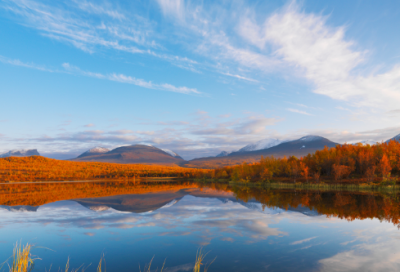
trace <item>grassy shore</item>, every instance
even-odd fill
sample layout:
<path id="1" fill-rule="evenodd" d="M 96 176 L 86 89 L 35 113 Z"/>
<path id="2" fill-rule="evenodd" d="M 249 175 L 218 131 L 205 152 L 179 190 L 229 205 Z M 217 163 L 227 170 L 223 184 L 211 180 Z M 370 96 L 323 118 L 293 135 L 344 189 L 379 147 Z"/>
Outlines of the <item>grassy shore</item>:
<path id="1" fill-rule="evenodd" d="M 292 182 L 270 181 L 264 182 L 257 182 L 235 181 L 230 180 L 226 179 L 196 179 L 195 181 L 202 183 L 225 183 L 230 185 L 243 186 L 258 187 L 276 189 L 304 189 L 308 190 L 329 191 L 333 191 L 337 190 L 344 191 L 352 191 L 363 192 L 361 191 L 369 192 L 373 191 L 380 192 L 400 192 L 400 185 L 387 184 L 383 183 L 362 183 L 358 184 L 347 182 L 339 183 L 329 182 L 331 183 L 321 182 L 320 183 Z"/>

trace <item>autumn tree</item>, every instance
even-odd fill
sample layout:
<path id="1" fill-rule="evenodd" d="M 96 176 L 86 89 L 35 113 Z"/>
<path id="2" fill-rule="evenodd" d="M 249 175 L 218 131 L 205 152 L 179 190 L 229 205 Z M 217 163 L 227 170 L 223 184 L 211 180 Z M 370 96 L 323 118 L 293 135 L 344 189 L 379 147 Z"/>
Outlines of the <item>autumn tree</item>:
<path id="1" fill-rule="evenodd" d="M 381 159 L 379 164 L 380 168 L 380 173 L 381 171 L 382 176 L 384 179 L 390 177 L 390 175 L 392 168 L 391 168 L 389 160 L 386 154 L 384 154 Z"/>
<path id="2" fill-rule="evenodd" d="M 309 171 L 309 167 L 305 165 L 305 163 L 301 161 L 300 163 L 301 175 L 305 178 L 307 183 L 308 183 Z"/>

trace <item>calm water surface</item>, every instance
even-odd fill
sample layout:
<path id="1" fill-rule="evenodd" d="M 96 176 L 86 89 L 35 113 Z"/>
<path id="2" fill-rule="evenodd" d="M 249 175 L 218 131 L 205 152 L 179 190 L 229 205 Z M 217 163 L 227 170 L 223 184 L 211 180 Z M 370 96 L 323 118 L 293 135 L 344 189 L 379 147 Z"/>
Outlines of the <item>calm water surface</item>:
<path id="1" fill-rule="evenodd" d="M 179 271 L 192 271 L 196 252 L 200 248 L 207 252 L 206 263 L 216 258 L 208 271 L 398 271 L 400 267 L 400 232 L 398 228 L 399 199 L 397 194 L 330 192 L 283 190 L 272 190 L 221 185 L 201 186 L 194 184 L 165 185 L 154 184 L 136 185 L 117 183 L 113 184 L 58 188 L 41 185 L 2 187 L 0 213 L 0 262 L 10 257 L 15 241 L 29 242 L 37 245 L 32 253 L 42 259 L 36 262 L 35 271 L 44 271 L 52 266 L 52 270 L 57 271 L 59 267 L 64 267 L 69 256 L 71 268 L 90 265 L 86 271 L 95 271 L 100 258 L 104 253 L 108 271 L 138 271 L 154 257 L 152 269 L 160 268 L 166 258 L 166 272 Z"/>

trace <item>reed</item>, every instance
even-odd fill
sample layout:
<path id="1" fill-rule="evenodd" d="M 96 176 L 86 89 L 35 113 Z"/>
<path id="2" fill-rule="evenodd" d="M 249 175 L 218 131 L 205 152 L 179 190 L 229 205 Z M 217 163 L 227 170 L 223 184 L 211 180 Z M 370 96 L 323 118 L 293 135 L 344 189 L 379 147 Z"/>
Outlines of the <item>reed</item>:
<path id="1" fill-rule="evenodd" d="M 31 254 L 31 249 L 32 251 L 33 246 L 29 244 L 27 244 L 24 246 L 20 243 L 17 242 L 13 250 L 13 254 L 12 257 L 13 261 L 11 266 L 9 266 L 9 272 L 31 272 L 34 266 L 34 261 L 38 258 L 33 258 Z"/>
<path id="2" fill-rule="evenodd" d="M 24 246 L 17 242 L 13 250 L 13 255 L 9 258 L 13 258 L 13 262 L 11 266 L 9 264 L 9 272 L 29 272 L 33 270 L 34 266 L 34 261 L 40 258 L 33 258 L 31 251 L 33 247 L 32 245 L 28 244 Z M 197 251 L 195 263 L 193 270 L 195 272 L 200 272 L 205 258 L 208 253 L 204 254 L 201 248 Z M 68 257 L 64 272 L 77 272 L 80 270 L 83 272 L 85 271 L 87 267 L 83 267 L 83 265 L 76 269 L 70 269 L 70 260 Z M 104 254 L 100 259 L 99 263 L 97 267 L 97 272 L 106 272 L 106 264 Z M 154 259 L 154 256 L 147 265 L 145 265 L 143 272 L 157 272 L 158 268 L 155 270 L 151 270 L 151 266 Z M 205 264 L 203 271 L 206 272 L 211 264 L 215 261 L 215 259 L 209 263 Z M 161 268 L 160 272 L 164 270 L 166 259 L 165 259 Z M 1 272 L 3 267 L 8 261 L 7 259 L 0 267 Z M 139 265 L 139 271 L 141 272 L 141 269 Z"/>
<path id="3" fill-rule="evenodd" d="M 204 267 L 203 271 L 206 272 L 207 272 L 210 265 L 214 262 L 216 258 L 209 263 L 203 264 L 204 260 L 208 253 L 203 253 L 202 248 L 200 248 L 197 252 L 196 254 L 195 265 L 194 264 L 193 272 L 201 272 L 201 266 L 204 265 Z"/>

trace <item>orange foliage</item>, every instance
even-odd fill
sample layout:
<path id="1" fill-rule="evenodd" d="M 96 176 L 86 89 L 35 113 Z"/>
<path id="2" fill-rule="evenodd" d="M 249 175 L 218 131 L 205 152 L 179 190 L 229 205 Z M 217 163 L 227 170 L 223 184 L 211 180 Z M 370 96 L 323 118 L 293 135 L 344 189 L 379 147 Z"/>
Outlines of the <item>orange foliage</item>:
<path id="1" fill-rule="evenodd" d="M 158 182 L 153 182 L 149 183 L 143 182 L 108 181 L 106 182 L 73 182 L 51 183 L 32 183 L 4 184 L 0 185 L 0 205 L 14 206 L 19 205 L 23 205 L 38 206 L 57 201 L 82 198 L 89 198 L 128 194 L 141 194 L 170 191 L 178 191 L 184 189 L 200 187 L 196 183 L 182 182 L 166 182 L 162 183 Z"/>
<path id="2" fill-rule="evenodd" d="M 103 163 L 95 162 L 76 162 L 51 159 L 39 156 L 17 158 L 19 157 L 14 157 L 4 158 L 0 159 L 0 182 L 17 181 L 55 181 L 78 180 L 113 179 L 143 177 L 171 177 L 198 178 L 202 177 L 211 170 L 185 168 L 181 167 L 163 166 L 152 165 L 130 164 Z"/>
<path id="3" fill-rule="evenodd" d="M 286 158 L 262 157 L 260 162 L 251 164 L 245 163 L 239 165 L 214 169 L 213 176 L 218 177 L 221 171 L 227 174 L 229 178 L 235 181 L 269 181 L 272 179 L 290 181 L 307 181 L 311 172 L 315 182 L 319 182 L 321 178 L 326 181 L 357 182 L 373 182 L 376 180 L 375 175 L 375 169 L 381 173 L 383 178 L 387 178 L 391 176 L 390 181 L 397 181 L 396 175 L 400 175 L 400 143 L 396 141 L 391 141 L 388 143 L 379 143 L 375 145 L 339 145 L 334 148 L 325 148 L 314 153 L 299 159 L 295 157 Z M 300 173 L 303 178 L 298 180 Z"/>
<path id="4" fill-rule="evenodd" d="M 392 168 L 391 168 L 389 160 L 386 154 L 384 154 L 381 159 L 379 164 L 381 173 L 382 173 L 382 177 L 386 178 L 387 177 L 388 177 L 390 173 Z"/>

